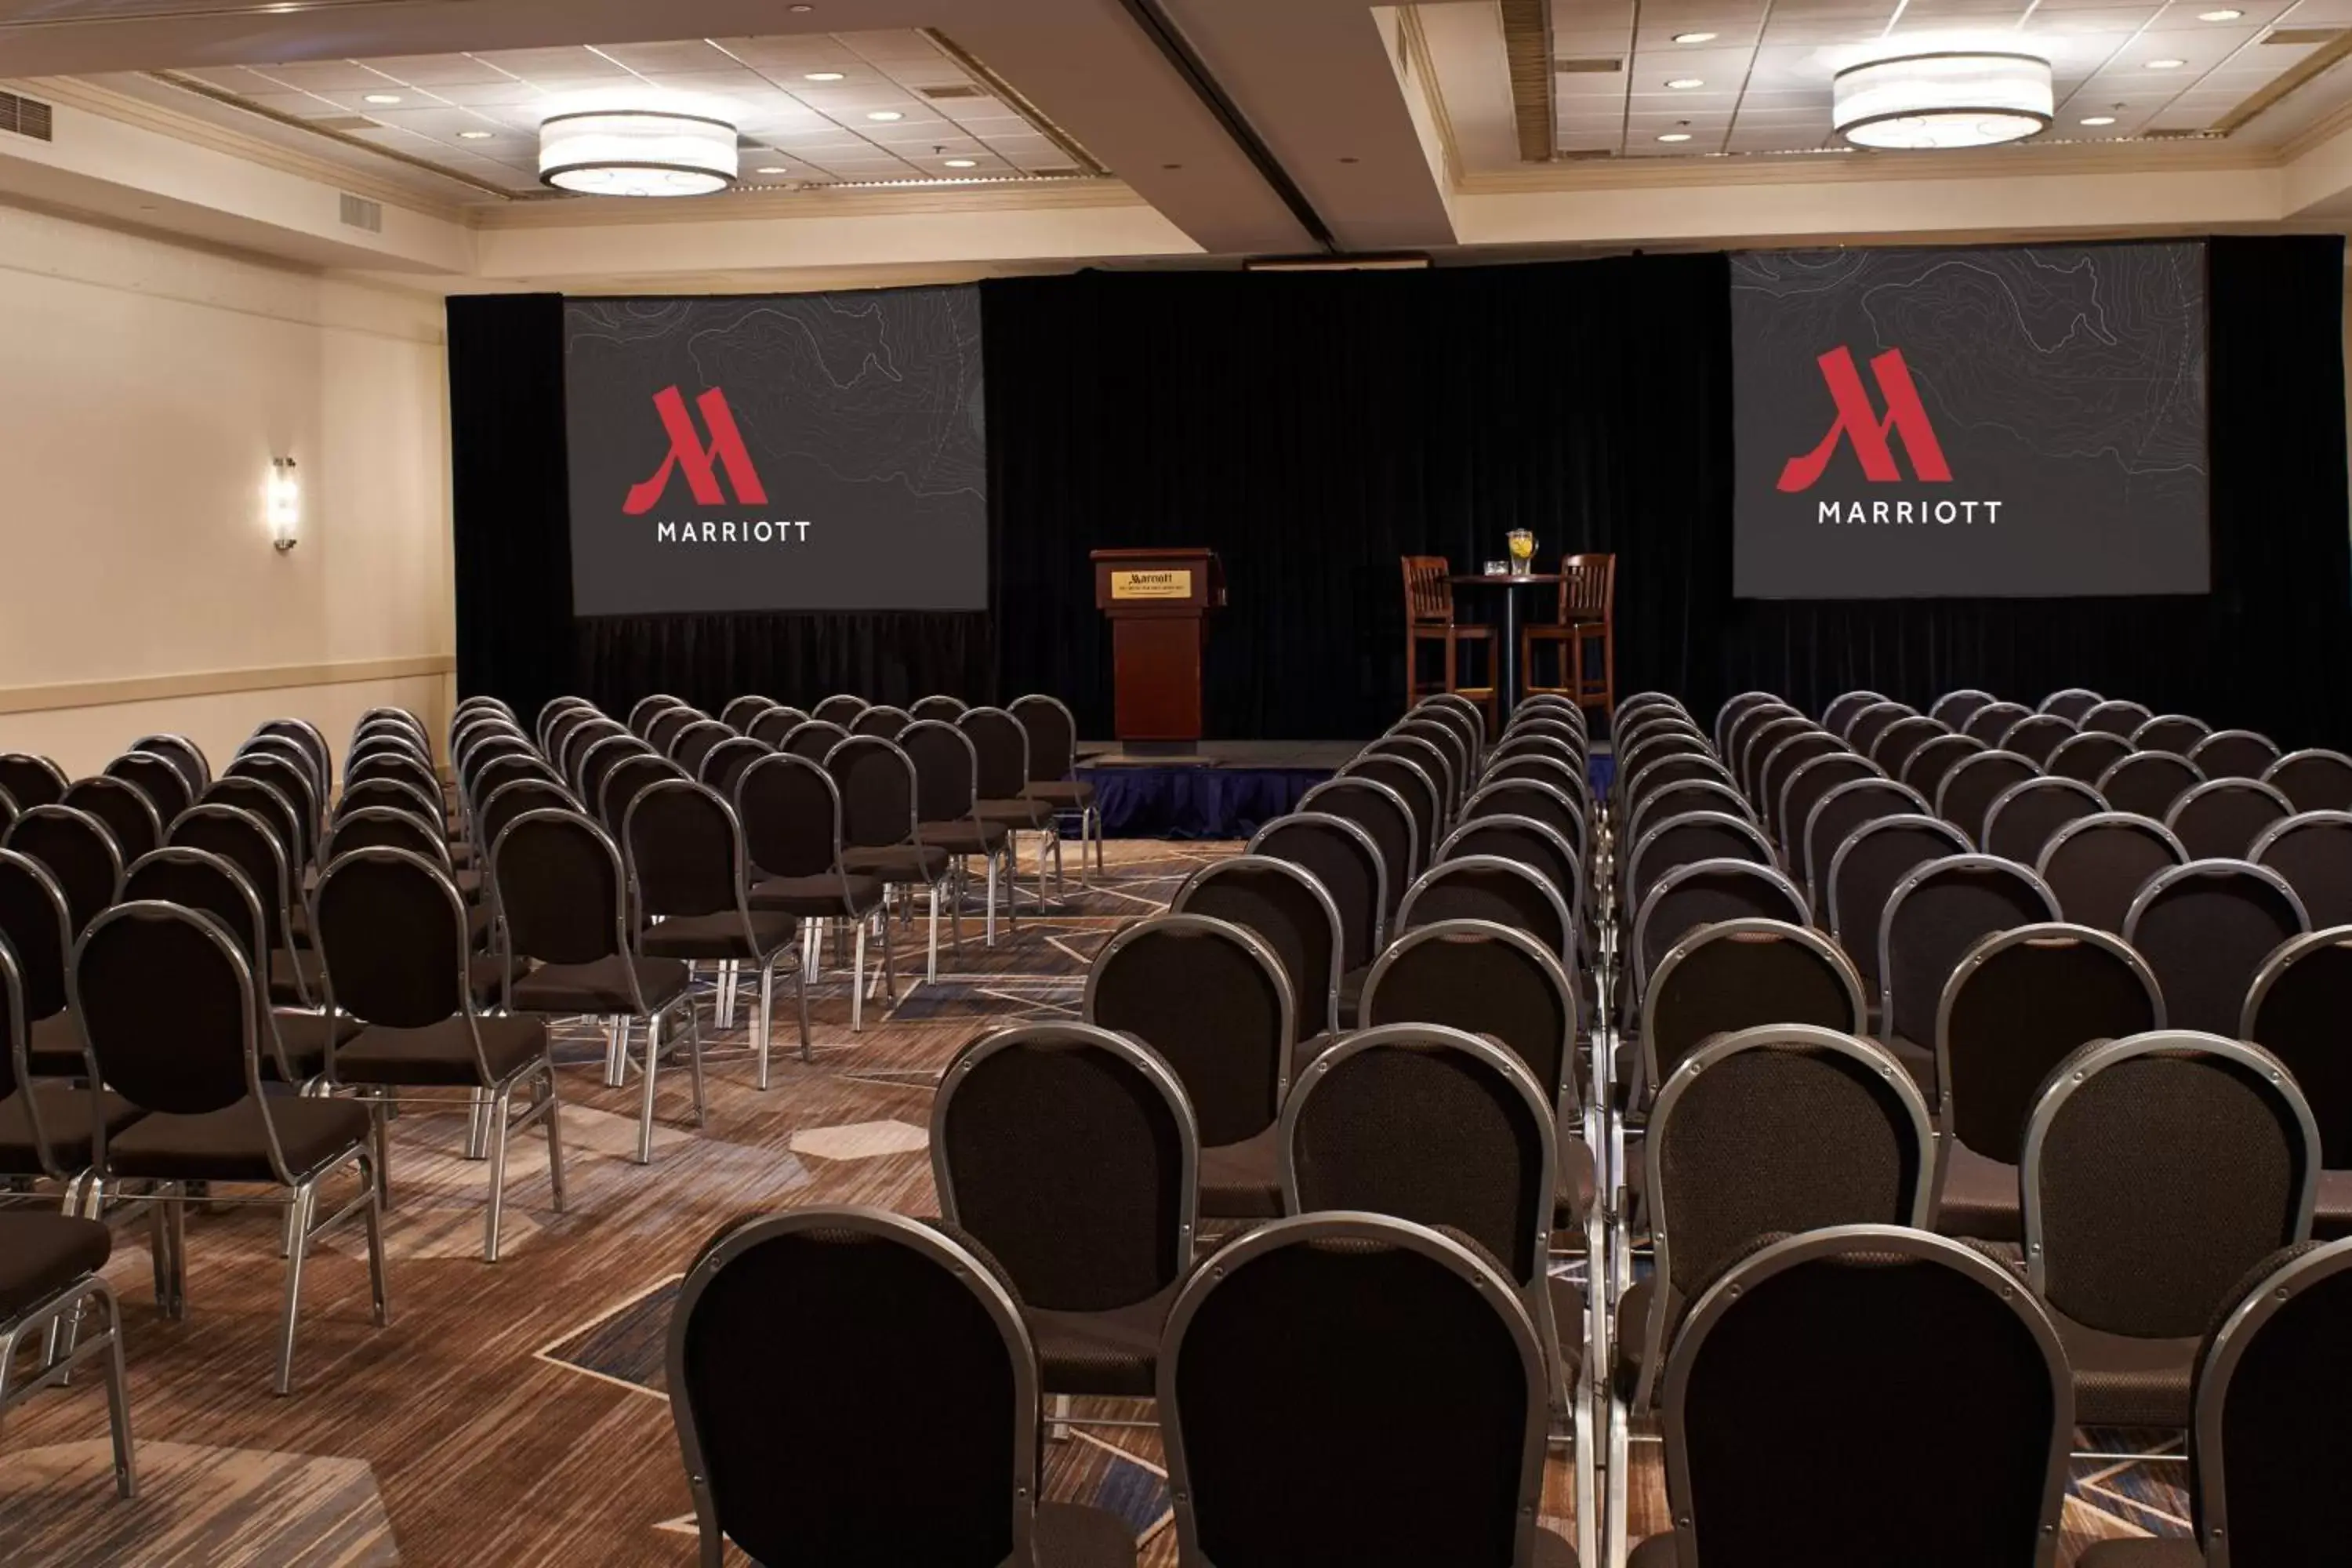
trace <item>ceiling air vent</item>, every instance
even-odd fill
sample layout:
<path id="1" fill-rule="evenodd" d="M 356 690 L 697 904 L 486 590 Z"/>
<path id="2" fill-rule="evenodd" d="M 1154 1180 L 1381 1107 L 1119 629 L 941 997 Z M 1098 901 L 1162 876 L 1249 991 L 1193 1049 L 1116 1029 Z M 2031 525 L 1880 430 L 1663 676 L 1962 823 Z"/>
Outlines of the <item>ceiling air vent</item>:
<path id="1" fill-rule="evenodd" d="M 381 203 L 347 193 L 341 193 L 341 223 L 375 235 L 383 232 L 383 209 Z"/>
<path id="2" fill-rule="evenodd" d="M 5 91 L 0 91 L 0 132 L 9 132 L 45 142 L 53 141 L 52 107 L 47 103 Z"/>
<path id="3" fill-rule="evenodd" d="M 1603 147 L 1600 148 L 1578 148 L 1561 149 L 1555 153 L 1555 159 L 1561 161 L 1586 161 L 1608 159 L 1616 155 L 1613 149 Z"/>
<path id="4" fill-rule="evenodd" d="M 2168 128 L 2152 128 L 2140 132 L 2142 140 L 2170 140 L 2204 138 L 2213 133 L 2204 128 L 2172 127 Z"/>
<path id="5" fill-rule="evenodd" d="M 300 122 L 307 127 L 331 132 L 348 133 L 373 131 L 383 128 L 381 122 L 368 117 L 358 115 L 341 115 L 305 119 Z"/>
<path id="6" fill-rule="evenodd" d="M 2335 27 L 2283 27 L 2274 29 L 2259 40 L 2263 45 L 2314 46 L 2333 42 L 2341 36 L 2345 29 Z"/>
<path id="7" fill-rule="evenodd" d="M 1085 171 L 1074 166 L 1054 166 L 1035 169 L 1030 172 L 1033 176 L 1043 178 L 1072 178 L 1080 176 Z"/>
<path id="8" fill-rule="evenodd" d="M 981 88 L 968 84 L 957 84 L 919 89 L 924 97 L 932 100 L 972 100 L 988 96 Z"/>
<path id="9" fill-rule="evenodd" d="M 1611 57 L 1586 57 L 1579 58 L 1556 58 L 1553 63 L 1555 71 L 1561 74 L 1612 74 L 1622 70 L 1622 62 L 1621 58 Z"/>

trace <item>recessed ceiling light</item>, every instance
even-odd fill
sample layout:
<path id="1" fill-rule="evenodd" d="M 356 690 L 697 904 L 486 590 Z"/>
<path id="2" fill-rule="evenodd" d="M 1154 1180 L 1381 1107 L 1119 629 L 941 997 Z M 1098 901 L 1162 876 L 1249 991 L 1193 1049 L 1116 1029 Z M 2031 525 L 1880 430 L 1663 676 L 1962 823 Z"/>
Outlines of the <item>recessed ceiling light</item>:
<path id="1" fill-rule="evenodd" d="M 2095 115 L 2081 119 L 2080 124 L 2086 127 L 2102 127 L 2116 124 L 2116 117 L 2109 115 Z"/>
<path id="2" fill-rule="evenodd" d="M 977 161 L 970 158 L 952 158 L 945 161 L 945 167 L 959 169 L 970 169 L 977 167 Z"/>
<path id="3" fill-rule="evenodd" d="M 1688 78 L 1680 78 L 1668 80 L 1664 85 L 1670 89 L 1695 89 L 1704 86 L 1703 79 Z"/>
<path id="4" fill-rule="evenodd" d="M 473 141 L 491 139 L 494 133 L 485 130 L 467 130 L 457 132 L 459 139 Z"/>
<path id="5" fill-rule="evenodd" d="M 2210 23 L 2225 23 L 2241 19 L 2244 14 L 2242 10 L 2232 8 L 2223 8 L 2199 14 L 2199 20 Z"/>
<path id="6" fill-rule="evenodd" d="M 2183 59 L 2168 58 L 2150 60 L 2147 62 L 2147 68 L 2157 70 L 2169 70 L 2182 68 L 2187 62 Z"/>
<path id="7" fill-rule="evenodd" d="M 805 74 L 804 79 L 814 82 L 837 82 L 845 79 L 845 73 L 838 71 L 813 71 Z"/>
<path id="8" fill-rule="evenodd" d="M 1674 35 L 1673 41 L 1677 44 L 1687 45 L 1696 45 L 1714 41 L 1718 36 L 1716 32 L 1696 31 Z"/>
<path id="9" fill-rule="evenodd" d="M 762 175 L 781 175 L 789 173 L 788 167 L 778 165 L 758 167 L 755 172 Z"/>
<path id="10" fill-rule="evenodd" d="M 364 96 L 363 101 L 373 105 L 397 105 L 403 101 L 402 95 L 391 93 L 371 93 Z"/>
<path id="11" fill-rule="evenodd" d="M 1657 139 L 1662 143 L 1675 143 L 1685 142 L 1692 139 L 1688 132 L 1670 132 L 1659 135 Z"/>
<path id="12" fill-rule="evenodd" d="M 895 110 L 878 110 L 870 112 L 865 117 L 871 121 L 887 122 L 898 121 L 904 118 L 903 112 Z"/>

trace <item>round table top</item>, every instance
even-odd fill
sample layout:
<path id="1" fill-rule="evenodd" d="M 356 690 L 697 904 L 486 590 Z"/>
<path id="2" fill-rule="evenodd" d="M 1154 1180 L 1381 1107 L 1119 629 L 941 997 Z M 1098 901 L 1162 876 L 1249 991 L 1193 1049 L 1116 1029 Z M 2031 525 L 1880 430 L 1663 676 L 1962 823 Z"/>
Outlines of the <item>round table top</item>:
<path id="1" fill-rule="evenodd" d="M 1521 574 L 1493 574 L 1481 573 L 1449 575 L 1449 583 L 1458 585 L 1486 585 L 1507 586 L 1525 584 L 1557 584 L 1563 580 L 1562 574 L 1535 573 Z"/>

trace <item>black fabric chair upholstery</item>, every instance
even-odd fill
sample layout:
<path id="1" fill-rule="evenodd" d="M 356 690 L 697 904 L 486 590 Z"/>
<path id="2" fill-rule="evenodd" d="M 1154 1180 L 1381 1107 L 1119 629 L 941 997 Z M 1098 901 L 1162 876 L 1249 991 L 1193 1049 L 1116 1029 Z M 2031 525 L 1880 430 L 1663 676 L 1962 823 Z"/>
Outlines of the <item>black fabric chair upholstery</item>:
<path id="1" fill-rule="evenodd" d="M 1953 825 L 1924 814 L 1904 813 L 1866 820 L 1850 833 L 1830 859 L 1824 888 L 1828 933 L 1853 961 L 1869 994 L 1883 989 L 1878 937 L 1887 904 L 1898 885 L 1918 866 L 1969 849 L 1968 839 Z"/>
<path id="2" fill-rule="evenodd" d="M 2053 776 L 2042 776 L 2024 781 L 2003 792 L 1989 810 L 1982 842 L 1983 850 L 2029 867 L 2035 865 L 2051 837 L 2065 824 L 2108 810 L 2107 805 L 2093 787 L 2074 780 Z"/>
<path id="3" fill-rule="evenodd" d="M 1933 812 L 1959 828 L 1975 846 L 1984 844 L 1986 824 L 1994 803 L 2011 789 L 2039 775 L 2040 769 L 2032 760 L 2011 752 L 1994 750 L 1965 757 L 1944 775 L 1934 801 Z"/>
<path id="4" fill-rule="evenodd" d="M 2192 858 L 2248 858 L 2252 847 L 2269 829 L 2294 815 L 2291 803 L 2272 786 L 2246 779 L 2217 779 L 2193 786 L 2175 802 L 2165 821 Z"/>
<path id="5" fill-rule="evenodd" d="M 1694 930 L 1726 921 L 1750 918 L 1771 919 L 1799 925 L 1809 924 L 1811 915 L 1801 889 L 1777 869 L 1744 859 L 1707 859 L 1681 865 L 1654 884 L 1632 921 L 1632 998 L 1639 998 L 1659 960 Z"/>
<path id="6" fill-rule="evenodd" d="M 2162 985 L 2169 1026 L 2231 1037 L 2240 1026 L 2244 1001 L 2264 961 L 2285 942 L 2309 930 L 2309 920 L 2292 889 L 2276 872 L 2233 859 L 2198 860 L 2158 873 L 2136 896 L 2121 933 L 2148 962 Z"/>
<path id="7" fill-rule="evenodd" d="M 2274 763 L 2261 776 L 2286 795 L 2298 812 L 2322 811 L 2352 811 L 2352 757 L 2338 752 L 2321 749 L 2308 749 L 2289 753 Z"/>
<path id="8" fill-rule="evenodd" d="M 1247 853 L 1286 860 L 1313 875 L 1329 895 L 1340 917 L 1341 1026 L 1348 1026 L 1354 1017 L 1353 994 L 1360 994 L 1369 967 L 1385 942 L 1387 912 L 1393 907 L 1386 882 L 1386 866 L 1376 841 L 1356 823 L 1334 815 L 1303 812 L 1278 818 L 1261 828 L 1248 842 Z"/>
<path id="9" fill-rule="evenodd" d="M 1989 934 L 2060 919 L 2056 900 L 2036 876 L 2025 868 L 1992 856 L 1959 855 L 1925 863 L 1907 873 L 1889 899 L 1879 929 L 1879 968 L 1882 981 L 1881 1038 L 1932 1095 L 1936 1083 L 1933 1047 L 1938 1005 L 1946 985 L 1966 954 Z"/>
<path id="10" fill-rule="evenodd" d="M 1641 1044 L 1642 1085 L 1657 1086 L 1694 1050 L 1714 1037 L 1765 1025 L 1811 1025 L 1857 1036 L 1866 1031 L 1866 1007 L 1859 976 L 1846 956 L 1818 932 L 1784 922 L 1744 919 L 1703 928 L 1670 952 L 1653 973 L 1643 1000 Z"/>
<path id="11" fill-rule="evenodd" d="M 1811 758 L 1791 769 L 1776 799 L 1769 803 L 1775 835 L 1790 874 L 1802 884 L 1806 846 L 1806 828 L 1814 807 L 1832 791 L 1848 783 L 1882 777 L 1867 759 L 1849 751 L 1841 751 Z"/>
<path id="12" fill-rule="evenodd" d="M 2352 927 L 2336 926 L 2289 941 L 2267 958 L 2252 984 L 2237 1036 L 2261 1045 L 2287 1067 L 2310 1107 L 2322 1139 L 2322 1163 L 2314 1222 L 2314 1233 L 2327 1240 L 2352 1234 L 2352 1052 L 2344 1024 L 2352 1012 Z"/>
<path id="13" fill-rule="evenodd" d="M 2277 823 L 2254 842 L 2244 858 L 2279 872 L 2294 889 L 2315 930 L 2352 922 L 2352 812 L 2310 812 Z"/>
<path id="14" fill-rule="evenodd" d="M 2257 1047 L 2178 1027 L 2081 1047 L 2053 1073 L 2030 1121 L 2023 1146 L 2024 1230 L 2029 1279 L 2056 1321 L 2073 1370 L 2082 1425 L 2185 1428 L 2189 1423 L 2193 1363 L 2203 1331 L 2234 1284 L 2269 1252 L 2308 1237 L 2321 1151 L 2310 1110 L 2280 1063 Z"/>
<path id="15" fill-rule="evenodd" d="M 2121 935 L 2133 901 L 2142 888 L 2160 873 L 2187 863 L 2189 857 L 2177 839 L 2157 820 L 2125 813 L 2101 813 L 2062 826 L 2045 845 L 2035 868 L 2057 898 L 2065 920 Z"/>
<path id="16" fill-rule="evenodd" d="M 2249 730 L 2219 730 L 2205 736 L 2189 750 L 2188 756 L 2210 779 L 2233 778 L 2260 779 L 2282 754 L 2276 743 L 2265 736 Z"/>
<path id="17" fill-rule="evenodd" d="M 1189 877 L 1170 903 L 1171 913 L 1198 913 L 1240 925 L 1256 935 L 1279 957 L 1300 1013 L 1297 1026 L 1302 1049 L 1319 1034 L 1335 1034 L 1340 1029 L 1341 916 L 1328 891 L 1306 868 L 1270 856 L 1245 854 L 1216 862 Z"/>
<path id="18" fill-rule="evenodd" d="M 1808 814 L 1801 833 L 1801 884 L 1816 908 L 1827 908 L 1831 889 L 1830 877 L 1835 852 L 1864 823 L 1886 816 L 1928 815 L 1927 805 L 1909 788 L 1875 774 L 1838 784 L 1819 797 Z"/>
<path id="19" fill-rule="evenodd" d="M 1409 889 L 1398 910 L 1394 928 L 1398 934 L 1443 921 L 1464 919 L 1487 920 L 1529 934 L 1567 963 L 1573 963 L 1578 932 L 1573 915 L 1556 885 L 1519 860 L 1493 855 L 1467 855 L 1434 865 Z"/>
<path id="20" fill-rule="evenodd" d="M 115 898 L 125 866 L 110 830 L 91 814 L 64 805 L 44 805 L 26 809 L 9 830 L 5 847 L 30 858 L 47 871 L 66 899 L 72 932 L 81 932 Z"/>
<path id="21" fill-rule="evenodd" d="M 2166 821 L 2175 805 L 2205 779 L 2200 771 L 2185 758 L 2169 752 L 2137 751 L 2114 762 L 2095 784 L 2098 791 L 2114 810 L 2129 812 Z"/>
<path id="22" fill-rule="evenodd" d="M 2074 725 L 2054 714 L 2033 714 L 2019 721 L 2003 732 L 1998 743 L 1999 748 L 2025 757 L 2040 767 L 2046 766 L 2051 755 L 2060 744 L 2079 732 Z"/>
<path id="23" fill-rule="evenodd" d="M 43 863 L 14 848 L 0 848 L 0 939 L 13 952 L 26 1027 L 30 1077 L 60 1079 L 94 1078 L 79 1026 L 68 1011 L 68 971 L 77 929 L 63 889 Z"/>
<path id="24" fill-rule="evenodd" d="M 61 802 L 69 782 L 56 763 L 45 757 L 21 752 L 0 752 L 0 784 L 20 811 Z"/>
<path id="25" fill-rule="evenodd" d="M 2031 715 L 2032 710 L 2016 702 L 1996 701 L 1981 705 L 1973 711 L 1962 727 L 1962 733 L 1978 740 L 1989 747 L 1998 747 L 2001 738 L 2016 722 Z"/>
<path id="26" fill-rule="evenodd" d="M 1434 846 L 1423 843 L 1410 804 L 1390 785 L 1369 777 L 1336 778 L 1310 788 L 1300 799 L 1299 811 L 1338 816 L 1362 827 L 1378 847 L 1384 869 L 1383 881 L 1391 900 L 1399 900 L 1423 868 Z M 1392 915 L 1397 905 L 1392 901 L 1384 912 Z"/>

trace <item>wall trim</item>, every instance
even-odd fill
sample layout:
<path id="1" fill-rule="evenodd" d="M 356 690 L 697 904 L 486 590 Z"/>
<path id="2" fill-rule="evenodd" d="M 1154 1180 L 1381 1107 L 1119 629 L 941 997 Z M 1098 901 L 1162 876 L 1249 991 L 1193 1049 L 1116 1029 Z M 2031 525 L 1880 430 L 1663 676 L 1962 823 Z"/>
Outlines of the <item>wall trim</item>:
<path id="1" fill-rule="evenodd" d="M 0 689 L 0 715 L 58 710 L 279 689 L 289 689 L 451 675 L 456 669 L 455 655 L 438 654 L 330 663 L 271 666 Z"/>

